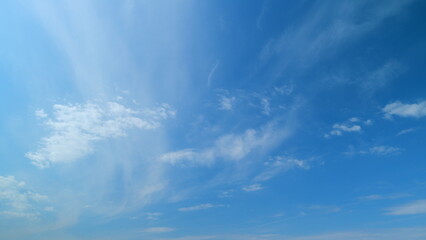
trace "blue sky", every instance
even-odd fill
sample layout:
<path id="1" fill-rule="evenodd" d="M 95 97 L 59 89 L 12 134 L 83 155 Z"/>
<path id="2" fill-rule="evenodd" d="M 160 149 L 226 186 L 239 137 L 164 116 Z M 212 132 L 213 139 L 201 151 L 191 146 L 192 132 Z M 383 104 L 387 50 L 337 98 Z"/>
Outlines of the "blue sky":
<path id="1" fill-rule="evenodd" d="M 242 1 L 194 1 L 188 0 L 166 1 L 7 1 L 0 6 L 0 92 L 0 151 L 2 158 L 0 173 L 0 238 L 26 240 L 74 239 L 155 240 L 366 240 L 426 239 L 426 128 L 426 71 L 424 65 L 426 58 L 425 2 L 412 0 L 366 1 Z"/>

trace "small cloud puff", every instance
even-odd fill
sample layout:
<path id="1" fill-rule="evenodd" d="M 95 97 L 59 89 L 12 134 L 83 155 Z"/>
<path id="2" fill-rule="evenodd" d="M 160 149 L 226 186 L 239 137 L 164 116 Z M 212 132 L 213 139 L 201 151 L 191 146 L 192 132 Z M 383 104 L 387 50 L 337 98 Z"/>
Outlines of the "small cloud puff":
<path id="1" fill-rule="evenodd" d="M 333 124 L 332 129 L 331 131 L 325 134 L 324 135 L 325 138 L 328 138 L 332 136 L 341 136 L 346 132 L 361 132 L 362 130 L 362 125 L 366 125 L 367 126 L 372 125 L 372 121 L 370 120 L 362 121 L 358 118 L 357 117 L 353 117 L 348 120 L 348 121 L 341 123 L 337 123 Z"/>

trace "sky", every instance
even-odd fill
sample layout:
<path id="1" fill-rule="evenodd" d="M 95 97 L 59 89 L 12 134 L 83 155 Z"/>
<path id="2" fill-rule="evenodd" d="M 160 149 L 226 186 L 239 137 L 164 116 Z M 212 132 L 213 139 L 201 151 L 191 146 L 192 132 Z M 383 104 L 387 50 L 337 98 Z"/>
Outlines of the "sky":
<path id="1" fill-rule="evenodd" d="M 291 1 L 283 0 L 174 0 L 110 0 L 19 1 L 5 0 L 0 3 L 0 238 L 15 240 L 347 240 L 417 240 L 426 239 L 426 33 L 426 2 L 418 0 L 316 0 Z"/>

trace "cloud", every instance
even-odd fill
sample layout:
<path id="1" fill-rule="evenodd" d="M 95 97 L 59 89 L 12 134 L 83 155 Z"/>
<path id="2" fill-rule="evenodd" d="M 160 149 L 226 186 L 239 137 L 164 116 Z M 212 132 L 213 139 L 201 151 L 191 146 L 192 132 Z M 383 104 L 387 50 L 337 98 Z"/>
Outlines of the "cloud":
<path id="1" fill-rule="evenodd" d="M 404 129 L 397 133 L 397 136 L 403 135 L 408 133 L 413 132 L 417 130 L 416 128 L 407 128 L 409 129 Z"/>
<path id="2" fill-rule="evenodd" d="M 147 220 L 158 220 L 160 216 L 164 215 L 163 214 L 158 212 L 153 212 L 151 213 L 146 213 L 145 215 Z"/>
<path id="3" fill-rule="evenodd" d="M 180 208 L 177 210 L 183 212 L 194 211 L 205 210 L 207 209 L 219 207 L 224 207 L 224 205 L 216 205 L 209 203 L 205 203 L 207 204 L 203 204 L 187 207 Z"/>
<path id="4" fill-rule="evenodd" d="M 0 176 L 0 215 L 16 218 L 24 218 L 32 220 L 36 220 L 40 215 L 39 211 L 36 210 L 36 206 L 40 203 L 48 200 L 48 197 L 27 189 L 26 187 L 26 183 L 21 181 L 16 180 L 14 176 Z"/>
<path id="5" fill-rule="evenodd" d="M 307 170 L 310 169 L 310 165 L 309 165 L 308 161 L 293 158 L 284 156 L 277 156 L 268 161 L 263 164 L 266 168 L 259 174 L 253 179 L 256 181 L 266 181 L 270 179 L 276 175 L 282 172 L 287 171 L 291 169 L 298 168 Z"/>
<path id="6" fill-rule="evenodd" d="M 44 111 L 43 109 L 39 109 L 41 110 L 36 110 L 35 113 L 36 116 L 40 118 L 46 118 L 48 116 Z"/>
<path id="7" fill-rule="evenodd" d="M 270 103 L 268 98 L 261 98 L 262 113 L 268 116 L 271 114 L 271 110 Z"/>
<path id="8" fill-rule="evenodd" d="M 211 84 L 211 80 L 216 70 L 220 63 L 218 60 L 211 70 L 208 76 L 207 82 L 208 86 L 209 88 Z"/>
<path id="9" fill-rule="evenodd" d="M 166 227 L 153 227 L 151 228 L 146 228 L 142 230 L 141 231 L 141 232 L 152 233 L 162 233 L 175 231 L 175 229 L 174 228 Z"/>
<path id="10" fill-rule="evenodd" d="M 274 87 L 274 91 L 279 94 L 282 95 L 288 95 L 292 94 L 294 90 L 294 86 L 292 85 L 284 85 L 280 87 Z"/>
<path id="11" fill-rule="evenodd" d="M 361 132 L 362 130 L 362 125 L 368 126 L 372 125 L 372 121 L 370 120 L 362 121 L 358 118 L 357 117 L 353 117 L 351 118 L 345 122 L 341 123 L 337 123 L 333 124 L 332 129 L 331 131 L 325 134 L 324 133 L 324 137 L 328 138 L 331 136 L 341 136 L 346 132 Z"/>
<path id="12" fill-rule="evenodd" d="M 404 151 L 404 149 L 396 147 L 381 145 L 377 146 L 374 146 L 370 148 L 367 150 L 363 150 L 359 151 L 355 150 L 353 146 L 349 146 L 349 151 L 343 153 L 350 155 L 361 154 L 362 154 L 383 155 L 381 156 L 387 155 L 398 154 Z"/>
<path id="13" fill-rule="evenodd" d="M 342 210 L 341 207 L 333 206 L 316 205 L 315 205 L 311 206 L 308 208 L 311 210 L 319 211 L 325 213 L 331 213 L 340 212 Z"/>
<path id="14" fill-rule="evenodd" d="M 423 200 L 419 200 L 415 201 L 399 206 L 387 209 L 387 215 L 409 215 L 422 214 L 426 214 L 426 199 L 421 199 Z"/>
<path id="15" fill-rule="evenodd" d="M 211 164 L 217 159 L 236 161 L 240 160 L 255 152 L 261 152 L 270 149 L 283 139 L 289 136 L 290 132 L 285 128 L 279 128 L 272 123 L 270 123 L 258 130 L 252 129 L 247 129 L 243 134 L 227 134 L 216 139 L 212 147 L 206 148 L 201 150 L 189 149 L 185 149 L 173 152 L 165 153 L 158 158 L 162 161 L 168 162 L 173 164 L 187 162 L 201 164 Z"/>
<path id="16" fill-rule="evenodd" d="M 387 155 L 399 153 L 402 151 L 403 151 L 403 149 L 395 147 L 385 146 L 381 145 L 383 146 L 376 146 L 371 148 L 367 151 L 362 151 L 359 153 L 366 154 L 370 154 L 383 155 Z"/>
<path id="17" fill-rule="evenodd" d="M 378 200 L 391 199 L 395 199 L 407 197 L 412 196 L 409 194 L 401 194 L 387 195 L 371 194 L 373 195 L 362 196 L 357 199 L 362 200 Z"/>
<path id="18" fill-rule="evenodd" d="M 398 15 L 412 0 L 400 1 L 399 0 L 387 1 L 385 8 L 382 1 L 371 2 L 366 0 L 360 1 L 340 1 L 337 3 L 333 1 L 322 1 L 312 5 L 306 12 L 306 16 L 294 26 L 285 30 L 281 35 L 271 39 L 264 46 L 260 54 L 260 61 L 263 66 L 272 67 L 272 74 L 277 77 L 287 71 L 303 68 L 308 68 L 321 60 L 325 56 L 332 56 L 339 49 L 345 46 L 349 43 L 356 41 L 361 37 L 379 27 L 383 21 L 390 17 Z M 390 66 L 378 71 L 372 79 L 384 79 L 391 70 L 386 69 L 392 69 L 392 62 Z M 372 85 L 380 85 L 383 81 L 377 81 Z M 368 13 L 364 9 L 369 9 Z M 366 88 L 371 86 L 367 85 Z"/>
<path id="19" fill-rule="evenodd" d="M 359 125 L 347 126 L 349 125 L 339 124 L 334 124 L 333 127 L 335 129 L 338 131 L 351 132 L 357 132 L 361 131 L 361 127 Z"/>
<path id="20" fill-rule="evenodd" d="M 394 115 L 402 117 L 411 117 L 418 118 L 426 116 L 426 101 L 422 101 L 417 103 L 410 104 L 406 104 L 399 102 L 401 101 L 397 101 L 386 105 L 382 110 L 385 114 L 385 118 L 389 119 Z"/>
<path id="21" fill-rule="evenodd" d="M 366 93 L 371 94 L 375 91 L 386 86 L 387 84 L 399 74 L 403 71 L 403 69 L 402 65 L 398 62 L 394 60 L 390 60 L 385 63 L 385 64 L 381 66 L 373 72 L 367 77 L 362 79 L 361 82 L 361 86 L 365 92 Z"/>
<path id="22" fill-rule="evenodd" d="M 125 136 L 127 131 L 133 128 L 144 129 L 154 129 L 160 127 L 160 122 L 165 119 L 173 116 L 176 114 L 166 103 L 154 109 L 145 109 L 141 111 L 134 110 L 114 102 L 109 102 L 105 104 L 88 103 L 82 104 L 73 104 L 63 105 L 57 104 L 53 106 L 53 118 L 45 117 L 43 123 L 52 132 L 49 136 L 42 139 L 38 151 L 26 153 L 26 157 L 30 159 L 34 165 L 40 168 L 44 168 L 49 167 L 52 163 L 65 162 L 70 162 L 84 157 L 92 152 L 94 143 L 105 139 Z"/>
<path id="23" fill-rule="evenodd" d="M 251 184 L 253 185 L 249 185 L 242 188 L 243 191 L 249 192 L 258 191 L 263 189 L 263 186 L 260 184 Z"/>
<path id="24" fill-rule="evenodd" d="M 227 97 L 222 95 L 219 99 L 219 109 L 222 110 L 231 110 L 233 109 L 233 105 L 236 99 L 235 97 Z"/>
<path id="25" fill-rule="evenodd" d="M 219 239 L 215 236 L 209 235 L 205 235 L 201 236 L 186 236 L 170 238 L 166 238 L 158 239 L 159 240 L 203 240 L 212 239 L 216 240 Z"/>
<path id="26" fill-rule="evenodd" d="M 196 152 L 195 150 L 191 149 L 185 149 L 177 151 L 166 153 L 160 156 L 159 160 L 173 164 L 175 164 L 185 160 L 186 161 L 196 161 L 199 159 L 196 159 L 202 157 L 202 154 Z"/>

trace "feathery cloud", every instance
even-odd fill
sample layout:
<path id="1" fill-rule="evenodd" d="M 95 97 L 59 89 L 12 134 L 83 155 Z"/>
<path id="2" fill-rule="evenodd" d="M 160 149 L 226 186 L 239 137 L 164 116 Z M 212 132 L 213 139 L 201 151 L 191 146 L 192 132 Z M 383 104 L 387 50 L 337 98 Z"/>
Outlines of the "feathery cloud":
<path id="1" fill-rule="evenodd" d="M 419 200 L 415 201 L 399 206 L 394 207 L 387 209 L 387 215 L 409 215 L 422 214 L 426 214 L 426 199 L 421 199 L 423 200 Z"/>
<path id="2" fill-rule="evenodd" d="M 165 153 L 159 157 L 160 160 L 174 164 L 183 162 L 187 162 L 201 164 L 212 164 L 216 159 L 220 159 L 237 161 L 244 158 L 255 151 L 261 152 L 274 146 L 284 138 L 288 137 L 289 133 L 286 129 L 278 129 L 274 124 L 269 124 L 258 130 L 252 129 L 247 129 L 243 134 L 230 134 L 224 135 L 218 138 L 211 147 L 200 150 L 190 149 L 185 149 L 173 152 Z"/>
<path id="3" fill-rule="evenodd" d="M 264 164 L 266 168 L 259 174 L 253 179 L 256 181 L 266 181 L 270 179 L 276 175 L 282 172 L 287 171 L 294 168 L 298 168 L 307 170 L 311 168 L 309 164 L 306 160 L 302 160 L 284 156 L 277 156 L 266 162 Z"/>
<path id="4" fill-rule="evenodd" d="M 203 204 L 187 207 L 180 208 L 177 210 L 183 212 L 194 211 L 205 210 L 207 209 L 219 207 L 224 207 L 224 205 L 216 205 L 209 203 L 205 203 L 207 204 Z"/>

